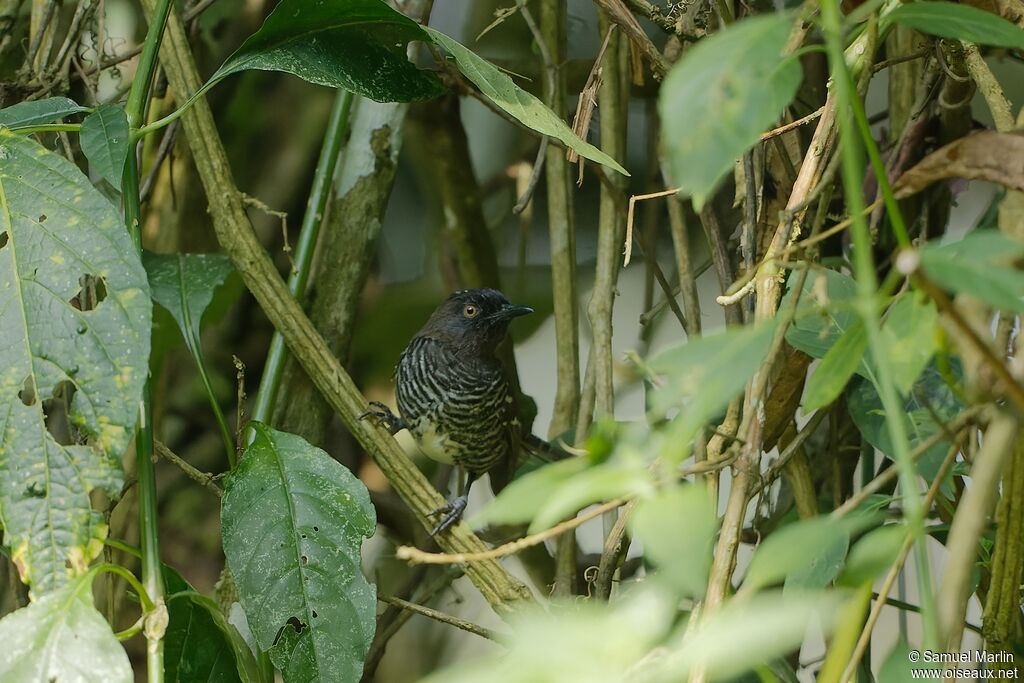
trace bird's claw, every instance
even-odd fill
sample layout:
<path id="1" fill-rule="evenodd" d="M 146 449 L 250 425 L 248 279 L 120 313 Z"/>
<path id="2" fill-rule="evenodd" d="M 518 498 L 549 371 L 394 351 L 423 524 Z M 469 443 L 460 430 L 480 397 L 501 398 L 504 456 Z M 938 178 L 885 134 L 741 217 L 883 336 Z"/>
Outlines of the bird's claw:
<path id="1" fill-rule="evenodd" d="M 431 536 L 435 536 L 440 533 L 448 529 L 460 520 L 466 508 L 468 501 L 467 496 L 462 495 L 428 513 L 428 517 L 443 514 L 444 516 L 431 532 Z"/>
<path id="2" fill-rule="evenodd" d="M 371 408 L 362 413 L 359 417 L 360 421 L 369 418 L 375 419 L 376 423 L 387 428 L 389 432 L 393 435 L 405 427 L 404 423 L 401 418 L 395 415 L 392 411 L 389 406 L 378 401 L 369 401 Z"/>

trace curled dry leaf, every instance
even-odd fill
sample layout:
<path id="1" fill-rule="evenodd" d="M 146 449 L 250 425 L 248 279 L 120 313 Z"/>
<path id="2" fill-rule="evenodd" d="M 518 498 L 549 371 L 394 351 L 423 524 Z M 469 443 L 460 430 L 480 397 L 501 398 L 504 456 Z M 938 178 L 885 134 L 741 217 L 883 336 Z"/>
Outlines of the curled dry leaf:
<path id="1" fill-rule="evenodd" d="M 897 181 L 894 188 L 897 198 L 905 198 L 923 190 L 932 183 L 949 178 L 959 178 L 985 180 L 1024 192 L 1024 134 L 987 131 L 962 138 L 935 151 L 905 173 Z"/>

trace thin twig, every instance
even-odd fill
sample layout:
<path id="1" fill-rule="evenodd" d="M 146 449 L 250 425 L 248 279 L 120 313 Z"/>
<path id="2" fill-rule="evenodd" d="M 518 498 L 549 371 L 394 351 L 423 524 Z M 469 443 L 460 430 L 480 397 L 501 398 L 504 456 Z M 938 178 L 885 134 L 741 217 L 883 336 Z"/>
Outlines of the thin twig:
<path id="1" fill-rule="evenodd" d="M 633 230 L 635 206 L 636 202 L 641 201 L 670 196 L 678 193 L 680 188 L 673 188 L 662 191 L 639 195 L 633 195 L 629 198 L 627 214 L 626 231 L 623 254 L 624 254 L 623 267 L 628 266 L 631 260 L 633 236 Z"/>
<path id="2" fill-rule="evenodd" d="M 486 560 L 502 558 L 556 537 L 627 503 L 628 498 L 617 498 L 600 505 L 583 514 L 560 523 L 546 530 L 500 546 L 487 551 L 472 553 L 430 553 L 411 546 L 401 546 L 396 549 L 396 557 L 412 564 L 463 564 Z"/>
<path id="3" fill-rule="evenodd" d="M 212 474 L 203 472 L 194 467 L 175 453 L 159 440 L 154 440 L 155 452 L 161 457 L 179 467 L 189 478 L 206 487 L 219 497 L 223 496 L 223 490 L 215 482 L 216 477 Z"/>
<path id="4" fill-rule="evenodd" d="M 472 553 L 429 553 L 411 546 L 401 546 L 396 549 L 396 557 L 414 564 L 462 564 L 505 557 L 558 536 L 629 502 L 633 497 L 620 497 L 604 503 L 583 514 L 560 523 L 546 530 L 502 545 L 487 551 Z M 736 458 L 732 457 L 712 462 L 700 462 L 681 470 L 678 474 L 679 478 L 716 471 L 732 464 Z"/>
<path id="5" fill-rule="evenodd" d="M 434 620 L 474 634 L 495 642 L 501 642 L 505 639 L 493 631 L 484 627 L 434 609 L 405 600 L 401 598 L 378 593 L 377 597 L 378 601 L 395 606 L 407 611 L 427 617 Z"/>
<path id="6" fill-rule="evenodd" d="M 825 110 L 824 105 L 814 112 L 794 121 L 780 126 L 764 133 L 760 137 L 761 141 L 765 141 L 788 132 L 817 119 L 821 117 Z"/>

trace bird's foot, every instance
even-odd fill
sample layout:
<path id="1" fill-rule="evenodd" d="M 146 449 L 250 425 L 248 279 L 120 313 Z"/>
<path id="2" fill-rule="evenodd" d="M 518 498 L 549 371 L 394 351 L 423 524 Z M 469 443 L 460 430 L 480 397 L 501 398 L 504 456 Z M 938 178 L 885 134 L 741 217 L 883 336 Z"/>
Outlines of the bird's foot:
<path id="1" fill-rule="evenodd" d="M 360 415 L 359 420 L 371 418 L 378 424 L 387 428 L 392 436 L 406 427 L 404 421 L 393 413 L 390 407 L 378 401 L 372 401 L 368 404 L 372 407 Z"/>
<path id="2" fill-rule="evenodd" d="M 448 529 L 460 520 L 467 506 L 468 500 L 468 496 L 464 494 L 455 498 L 451 501 L 440 507 L 430 512 L 428 516 L 444 515 L 440 522 L 435 527 L 431 532 L 431 536 L 435 536 L 440 533 Z"/>

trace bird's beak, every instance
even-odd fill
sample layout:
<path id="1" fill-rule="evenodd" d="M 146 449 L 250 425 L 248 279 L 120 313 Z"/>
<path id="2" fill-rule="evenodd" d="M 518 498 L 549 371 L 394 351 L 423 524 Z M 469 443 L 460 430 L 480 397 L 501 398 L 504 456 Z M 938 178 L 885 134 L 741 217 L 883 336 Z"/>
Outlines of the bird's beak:
<path id="1" fill-rule="evenodd" d="M 493 319 L 500 321 L 509 320 L 513 318 L 533 313 L 535 309 L 525 306 L 519 306 L 510 304 L 510 305 L 505 306 L 493 315 Z"/>

